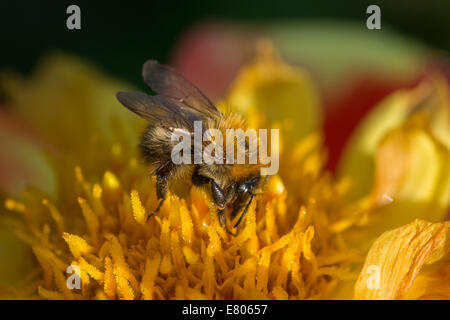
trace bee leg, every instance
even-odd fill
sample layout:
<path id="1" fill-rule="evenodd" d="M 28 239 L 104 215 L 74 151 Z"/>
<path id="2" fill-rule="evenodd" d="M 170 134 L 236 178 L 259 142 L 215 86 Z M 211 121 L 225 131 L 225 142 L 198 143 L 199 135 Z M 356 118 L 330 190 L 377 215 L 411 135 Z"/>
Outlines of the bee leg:
<path id="1" fill-rule="evenodd" d="M 169 164 L 170 160 L 168 160 L 162 164 L 153 171 L 150 173 L 150 177 L 151 176 L 155 175 L 156 176 L 160 175 L 162 171 L 167 169 L 167 167 Z"/>
<path id="2" fill-rule="evenodd" d="M 235 234 L 228 229 L 226 225 L 226 217 L 225 210 L 223 209 L 218 209 L 217 213 L 218 215 L 219 222 L 221 227 L 224 228 L 227 233 L 233 236 L 236 236 L 236 234 Z"/>
<path id="3" fill-rule="evenodd" d="M 160 201 L 156 209 L 152 213 L 147 216 L 147 220 L 158 213 L 163 203 L 167 196 L 168 191 L 168 187 L 167 176 L 160 175 L 156 175 L 156 188 L 157 198 L 161 200 Z"/>
<path id="4" fill-rule="evenodd" d="M 219 221 L 221 227 L 225 228 L 226 226 L 226 218 L 225 214 L 224 209 L 218 209 L 217 212 L 218 217 Z"/>
<path id="5" fill-rule="evenodd" d="M 159 211 L 165 199 L 160 199 L 160 201 L 157 207 L 152 213 L 147 216 L 147 220 L 151 217 L 157 214 Z"/>

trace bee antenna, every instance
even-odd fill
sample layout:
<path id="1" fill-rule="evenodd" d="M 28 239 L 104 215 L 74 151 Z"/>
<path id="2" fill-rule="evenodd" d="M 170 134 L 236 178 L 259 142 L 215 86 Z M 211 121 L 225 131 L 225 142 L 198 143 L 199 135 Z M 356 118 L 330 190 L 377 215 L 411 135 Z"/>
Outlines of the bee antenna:
<path id="1" fill-rule="evenodd" d="M 235 228 L 239 225 L 246 214 L 249 208 L 252 201 L 256 194 L 254 193 L 252 193 L 250 198 L 243 212 L 236 223 L 235 222 L 234 228 Z M 261 187 L 263 187 L 267 182 L 269 178 L 269 175 L 266 175 L 262 185 Z"/>
<path id="2" fill-rule="evenodd" d="M 237 234 L 236 234 L 231 231 L 226 227 L 225 226 L 225 231 L 232 236 L 237 236 Z"/>
<path id="3" fill-rule="evenodd" d="M 262 185 L 261 184 L 261 188 L 264 187 L 264 186 L 267 182 L 270 176 L 268 175 L 266 175 Z"/>
<path id="4" fill-rule="evenodd" d="M 233 227 L 236 228 L 240 223 L 246 214 L 252 201 L 255 196 L 255 194 L 251 194 L 251 196 L 243 212 L 239 218 L 238 220 Z"/>
<path id="5" fill-rule="evenodd" d="M 151 217 L 156 215 L 159 211 L 165 199 L 161 199 L 157 207 L 152 213 L 147 216 L 146 221 L 148 221 Z"/>

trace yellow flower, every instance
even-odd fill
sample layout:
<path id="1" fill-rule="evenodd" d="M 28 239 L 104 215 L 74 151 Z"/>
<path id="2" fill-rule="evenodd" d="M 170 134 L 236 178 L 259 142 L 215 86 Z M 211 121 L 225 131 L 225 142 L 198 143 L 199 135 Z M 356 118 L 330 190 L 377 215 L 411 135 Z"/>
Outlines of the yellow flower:
<path id="1" fill-rule="evenodd" d="M 332 182 L 320 176 L 321 158 L 314 155 L 320 151 L 319 140 L 309 138 L 297 147 L 306 153 L 297 152 L 297 184 L 302 185 L 302 199 L 292 198 L 298 205 L 287 206 L 288 194 L 281 179 L 275 176 L 270 179 L 264 193 L 250 209 L 246 219 L 236 237 L 231 237 L 220 227 L 214 210 L 210 209 L 209 198 L 202 192 L 194 188 L 185 200 L 171 194 L 156 217 L 146 220 L 147 214 L 153 211 L 157 203 L 153 179 L 149 178 L 147 169 L 137 160 L 129 139 L 116 140 L 113 144 L 109 138 L 119 132 L 104 130 L 95 126 L 97 112 L 93 104 L 102 109 L 109 107 L 112 101 L 98 97 L 112 97 L 117 90 L 115 86 L 104 84 L 107 80 L 80 65 L 78 61 L 58 56 L 47 61 L 36 76 L 36 85 L 9 80 L 13 105 L 20 110 L 26 107 L 17 101 L 23 96 L 32 96 L 26 102 L 34 111 L 46 106 L 48 117 L 42 118 L 38 111 L 29 118 L 43 128 L 50 138 L 57 133 L 54 142 L 68 151 L 61 162 L 52 161 L 59 180 L 57 196 L 49 197 L 33 191 L 27 191 L 21 200 L 6 199 L 6 207 L 17 214 L 7 216 L 5 223 L 13 226 L 17 236 L 31 248 L 36 260 L 28 286 L 13 289 L 18 298 L 32 293 L 48 299 L 114 299 L 195 299 L 199 298 L 216 299 L 281 299 L 324 298 L 342 278 L 356 277 L 348 269 L 349 263 L 357 258 L 356 252 L 348 249 L 335 235 L 328 232 L 326 207 L 337 205 L 339 192 Z M 79 266 L 82 286 L 80 290 L 69 290 L 66 284 L 69 275 L 65 272 L 70 265 Z M 75 85 L 60 86 L 59 91 L 51 90 L 57 83 L 46 79 L 55 77 Z M 54 105 L 65 109 L 71 118 L 59 121 L 63 111 L 52 112 Z M 99 89 L 108 87 L 109 94 L 97 92 L 92 77 L 97 79 Z M 122 126 L 129 118 L 112 117 L 109 121 L 115 121 Z M 337 195 L 323 197 L 320 190 L 324 188 Z M 79 160 L 82 165 L 69 168 L 74 160 Z M 294 74 L 286 64 L 280 69 Z M 90 131 L 97 131 L 96 139 L 92 138 Z M 294 82 L 301 88 L 302 82 Z M 301 205 L 300 199 L 308 200 Z"/>
<path id="2" fill-rule="evenodd" d="M 31 247 L 38 263 L 31 286 L 15 292 L 21 298 L 34 287 L 41 297 L 51 299 L 114 299 L 224 299 L 272 299 L 324 297 L 336 284 L 338 279 L 350 277 L 351 273 L 343 266 L 356 257 L 355 253 L 339 242 L 335 243 L 335 237 L 327 233 L 325 219 L 314 224 L 313 220 L 323 216 L 320 206 L 312 198 L 310 204 L 295 211 L 286 208 L 286 192 L 280 179 L 275 176 L 270 180 L 264 196 L 250 210 L 245 224 L 237 237 L 231 237 L 220 226 L 213 210 L 209 209 L 207 198 L 200 190 L 192 189 L 189 203 L 171 194 L 156 218 L 146 221 L 146 215 L 155 208 L 154 181 L 146 177 L 145 169 L 136 166 L 129 169 L 134 181 L 132 191 L 126 191 L 113 173 L 106 172 L 102 182 L 91 184 L 85 180 L 79 167 L 75 168 L 74 193 L 77 203 L 72 199 L 58 208 L 45 199 L 38 205 L 38 195 L 31 195 L 24 203 L 7 199 L 6 206 L 17 213 L 21 219 L 14 219 L 15 230 L 19 238 Z M 66 287 L 68 265 L 78 266 L 81 271 L 81 289 L 72 291 Z M 322 205 L 329 201 L 317 199 Z"/>
<path id="3" fill-rule="evenodd" d="M 23 281 L 14 286 L 2 286 L 0 292 L 3 298 L 81 299 L 312 299 L 331 298 L 347 284 L 356 282 L 354 298 L 414 298 L 435 295 L 445 296 L 444 288 L 435 284 L 438 279 L 448 279 L 449 269 L 440 265 L 446 258 L 448 223 L 418 221 L 382 235 L 373 245 L 360 272 L 366 251 L 353 243 L 355 239 L 370 245 L 369 237 L 360 230 L 369 230 L 373 238 L 397 223 L 409 223 L 415 218 L 441 220 L 448 205 L 449 168 L 446 123 L 434 124 L 432 116 L 418 114 L 411 118 L 407 116 L 388 126 L 383 124 L 383 134 L 377 133 L 377 143 L 369 142 L 374 169 L 363 174 L 373 174 L 375 181 L 361 198 L 349 200 L 354 175 L 350 174 L 337 181 L 323 169 L 326 157 L 320 132 L 320 113 L 317 96 L 308 76 L 301 70 L 288 66 L 273 54 L 260 56 L 238 76 L 227 102 L 245 114 L 250 121 L 267 121 L 286 130 L 290 146 L 280 159 L 281 173 L 270 178 L 262 193 L 253 204 L 234 238 L 221 228 L 207 194 L 194 187 L 181 197 L 171 192 L 158 214 L 147 220 L 147 215 L 157 207 L 155 183 L 137 157 L 134 145 L 144 124 L 120 109 L 113 97 L 121 85 L 103 76 L 78 60 L 63 56 L 54 56 L 48 59 L 31 80 L 20 80 L 11 76 L 3 80 L 12 107 L 42 131 L 58 152 L 46 153 L 57 179 L 55 194 L 27 188 L 21 198 L 5 198 L 6 213 L 2 215 L 1 225 L 12 229 L 33 255 L 33 263 Z M 395 219 L 395 211 L 388 211 L 383 195 L 404 204 L 411 200 L 424 202 L 423 210 L 409 218 Z M 367 270 L 373 264 L 382 270 L 376 293 L 365 287 Z M 427 187 L 422 193 L 412 187 L 423 177 Z M 437 268 L 416 277 L 424 264 L 431 264 Z M 70 285 L 74 275 L 80 278 L 80 289 Z M 289 129 L 289 117 L 302 132 Z M 422 168 L 433 161 L 438 167 Z M 271 117 L 276 107 L 280 117 Z M 364 138 L 356 145 L 366 147 Z"/>

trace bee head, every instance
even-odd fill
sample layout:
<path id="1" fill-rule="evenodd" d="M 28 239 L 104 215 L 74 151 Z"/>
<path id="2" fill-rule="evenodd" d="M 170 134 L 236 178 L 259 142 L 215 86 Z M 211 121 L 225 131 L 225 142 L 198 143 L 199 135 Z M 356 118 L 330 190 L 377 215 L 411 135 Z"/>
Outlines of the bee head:
<path id="1" fill-rule="evenodd" d="M 233 166 L 219 165 L 199 165 L 195 170 L 192 179 L 193 184 L 199 186 L 209 186 L 211 191 L 211 197 L 215 205 L 220 209 L 224 209 L 226 206 L 231 204 L 233 207 L 233 211 L 237 210 L 242 207 L 242 203 L 252 194 L 259 184 L 260 178 L 259 171 L 255 172 L 249 171 L 247 175 L 243 176 L 234 177 L 232 173 Z"/>

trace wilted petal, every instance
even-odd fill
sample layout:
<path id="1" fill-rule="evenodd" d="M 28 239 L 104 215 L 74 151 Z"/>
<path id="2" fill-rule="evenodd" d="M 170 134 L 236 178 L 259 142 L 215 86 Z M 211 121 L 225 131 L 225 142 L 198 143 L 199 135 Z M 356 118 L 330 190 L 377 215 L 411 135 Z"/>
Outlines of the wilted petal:
<path id="1" fill-rule="evenodd" d="M 413 284 L 411 288 L 408 292 L 405 298 L 407 299 L 434 300 L 439 299 L 443 299 L 450 300 L 450 264 L 443 262 L 432 266 L 429 270 L 421 272 L 416 279 Z"/>
<path id="2" fill-rule="evenodd" d="M 355 286 L 354 298 L 359 299 L 401 299 L 406 297 L 420 271 L 427 265 L 433 264 L 448 257 L 450 241 L 450 222 L 441 222 L 434 223 L 421 220 L 415 220 L 414 222 L 394 230 L 389 231 L 380 236 L 371 247 L 362 270 Z"/>

